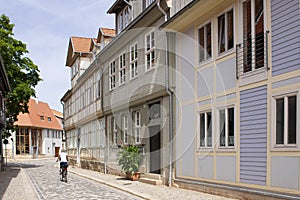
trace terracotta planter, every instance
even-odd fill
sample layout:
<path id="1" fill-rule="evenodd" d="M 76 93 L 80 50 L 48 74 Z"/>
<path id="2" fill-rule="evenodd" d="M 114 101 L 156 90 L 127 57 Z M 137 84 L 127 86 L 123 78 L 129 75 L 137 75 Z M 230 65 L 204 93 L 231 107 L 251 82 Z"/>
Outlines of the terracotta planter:
<path id="1" fill-rule="evenodd" d="M 126 173 L 126 179 L 134 181 L 137 181 L 140 177 L 140 172 L 134 172 L 136 173 L 131 174 L 133 173 Z"/>

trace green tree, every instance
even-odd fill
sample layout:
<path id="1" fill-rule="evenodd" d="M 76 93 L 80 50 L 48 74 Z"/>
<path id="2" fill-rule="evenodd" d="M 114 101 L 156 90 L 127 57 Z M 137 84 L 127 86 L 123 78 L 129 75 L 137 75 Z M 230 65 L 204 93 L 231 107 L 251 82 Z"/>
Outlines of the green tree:
<path id="1" fill-rule="evenodd" d="M 6 95 L 7 102 L 6 106 L 7 110 L 6 112 L 7 124 L 6 128 L 4 132 L 4 137 L 8 137 L 10 135 L 9 131 L 14 129 L 12 122 L 16 121 L 19 113 L 24 113 L 28 112 L 28 104 L 30 97 L 36 97 L 35 88 L 38 82 L 42 80 L 39 74 L 39 70 L 37 65 L 35 65 L 31 59 L 25 56 L 25 54 L 29 53 L 24 43 L 14 38 L 13 29 L 15 25 L 10 23 L 10 18 L 3 14 L 0 17 L 0 53 L 4 61 L 6 70 L 11 88 L 11 92 Z"/>

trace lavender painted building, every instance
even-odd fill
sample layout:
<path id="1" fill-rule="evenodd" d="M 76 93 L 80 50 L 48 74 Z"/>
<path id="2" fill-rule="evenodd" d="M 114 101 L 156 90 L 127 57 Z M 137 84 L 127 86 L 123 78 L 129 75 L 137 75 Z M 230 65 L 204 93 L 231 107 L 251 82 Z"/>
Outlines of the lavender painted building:
<path id="1" fill-rule="evenodd" d="M 198 190 L 221 193 L 227 196 L 238 198 L 260 198 L 261 194 L 267 199 L 294 197 L 298 198 L 300 194 L 300 119 L 300 24 L 299 0 L 208 0 L 199 0 L 189 1 L 182 0 L 173 2 L 170 19 L 161 27 L 176 31 L 175 46 L 177 75 L 176 79 L 177 113 L 176 117 L 177 131 L 175 138 L 175 149 L 176 177 L 175 182 L 181 186 L 188 186 Z"/>

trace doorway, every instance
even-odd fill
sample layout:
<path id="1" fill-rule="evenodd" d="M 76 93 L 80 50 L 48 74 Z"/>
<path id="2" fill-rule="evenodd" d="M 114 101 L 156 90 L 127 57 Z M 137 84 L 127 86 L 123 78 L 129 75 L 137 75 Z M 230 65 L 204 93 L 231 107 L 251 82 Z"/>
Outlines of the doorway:
<path id="1" fill-rule="evenodd" d="M 60 147 L 55 147 L 55 157 L 58 157 L 59 155 L 59 153 Z"/>
<path id="2" fill-rule="evenodd" d="M 151 126 L 149 127 L 150 139 L 150 173 L 162 174 L 161 173 L 161 140 L 160 125 L 154 125 L 156 126 Z"/>

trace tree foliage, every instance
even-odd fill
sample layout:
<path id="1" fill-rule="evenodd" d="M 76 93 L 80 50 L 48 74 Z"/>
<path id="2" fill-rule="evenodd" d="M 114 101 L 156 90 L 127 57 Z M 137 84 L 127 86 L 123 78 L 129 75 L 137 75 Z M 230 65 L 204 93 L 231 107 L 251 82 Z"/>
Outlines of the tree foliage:
<path id="1" fill-rule="evenodd" d="M 39 70 L 37 65 L 35 65 L 31 59 L 25 56 L 28 52 L 26 46 L 23 42 L 16 39 L 15 40 L 13 32 L 14 24 L 10 24 L 10 19 L 4 14 L 0 16 L 0 53 L 4 61 L 5 68 L 8 76 L 9 83 L 11 87 L 11 92 L 5 93 L 6 99 L 6 117 L 8 122 L 6 127 L 4 136 L 6 137 L 10 136 L 9 131 L 14 129 L 12 122 L 16 121 L 18 113 L 24 113 L 28 112 L 28 104 L 30 97 L 36 97 L 35 88 L 37 86 L 38 82 L 42 80 L 39 74 Z"/>

